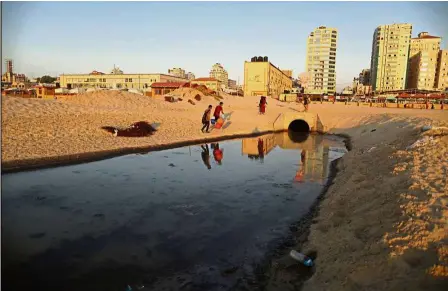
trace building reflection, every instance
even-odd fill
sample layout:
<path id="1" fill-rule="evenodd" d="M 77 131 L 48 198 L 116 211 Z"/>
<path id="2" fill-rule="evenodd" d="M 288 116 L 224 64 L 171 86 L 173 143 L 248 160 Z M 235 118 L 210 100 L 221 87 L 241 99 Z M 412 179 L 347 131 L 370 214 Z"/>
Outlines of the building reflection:
<path id="1" fill-rule="evenodd" d="M 242 139 L 242 154 L 247 155 L 249 159 L 258 160 L 263 161 L 265 156 L 266 156 L 275 148 L 276 144 L 276 140 L 274 135 L 270 135 L 266 136 L 261 136 L 261 137 Z"/>
<path id="2" fill-rule="evenodd" d="M 251 159 L 263 161 L 276 146 L 285 150 L 297 150 L 298 154 L 297 158 L 299 163 L 298 169 L 293 180 L 297 182 L 314 181 L 323 184 L 328 174 L 329 166 L 329 148 L 333 146 L 339 147 L 339 142 L 324 138 L 322 135 L 302 136 L 291 136 L 289 132 L 285 132 L 252 138 L 247 138 L 242 140 L 242 155 L 246 155 Z"/>

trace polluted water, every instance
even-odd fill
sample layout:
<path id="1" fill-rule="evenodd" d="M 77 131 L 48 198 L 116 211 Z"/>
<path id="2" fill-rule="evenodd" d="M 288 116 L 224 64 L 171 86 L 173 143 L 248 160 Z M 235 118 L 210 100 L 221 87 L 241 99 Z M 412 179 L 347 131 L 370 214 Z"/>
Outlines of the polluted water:
<path id="1" fill-rule="evenodd" d="M 2 175 L 2 287 L 6 290 L 93 290 L 123 291 L 128 287 L 137 291 L 139 286 L 145 286 L 142 290 L 233 290 L 241 288 L 241 283 L 256 280 L 255 271 L 271 252 L 275 251 L 291 233 L 290 227 L 307 214 L 323 190 L 329 175 L 331 162 L 343 156 L 345 147 L 342 139 L 333 136 L 311 135 L 295 139 L 286 132 L 249 138 L 203 144 L 146 153 L 126 155 L 95 162 Z"/>

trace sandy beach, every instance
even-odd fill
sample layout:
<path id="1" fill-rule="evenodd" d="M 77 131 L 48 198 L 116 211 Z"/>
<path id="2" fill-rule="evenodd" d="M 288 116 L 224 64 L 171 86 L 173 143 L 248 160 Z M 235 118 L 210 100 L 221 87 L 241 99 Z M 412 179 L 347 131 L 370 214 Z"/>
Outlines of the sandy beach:
<path id="1" fill-rule="evenodd" d="M 448 188 L 447 184 L 448 154 L 448 134 L 436 130 L 421 132 L 422 125 L 448 126 L 448 111 L 386 108 L 326 103 L 310 105 L 310 112 L 317 113 L 330 133 L 347 135 L 351 138 L 352 150 L 336 163 L 337 174 L 318 208 L 318 213 L 313 221 L 307 242 L 300 248 L 304 252 L 317 252 L 315 275 L 304 284 L 304 290 L 438 290 L 445 287 L 448 277 L 447 221 Z M 124 92 L 97 92 L 50 101 L 2 96 L 2 166 L 24 165 L 43 158 L 50 160 L 65 156 L 75 157 L 87 153 L 164 145 L 191 140 L 271 131 L 274 120 L 283 112 L 302 110 L 302 104 L 290 104 L 268 99 L 267 115 L 258 115 L 258 98 L 227 96 L 223 98 L 225 113 L 232 113 L 224 130 L 214 130 L 208 134 L 200 132 L 202 113 L 209 104 L 216 106 L 218 102 L 214 97 L 204 96 L 194 105 L 187 102 L 187 98 L 175 103 Z M 298 286 L 296 265 L 285 253 L 273 259 L 268 274 L 267 290 L 295 290 Z M 154 135 L 141 138 L 118 138 L 101 129 L 102 126 L 126 127 L 137 120 L 161 124 Z M 414 142 L 426 137 L 426 144 L 409 148 Z"/>

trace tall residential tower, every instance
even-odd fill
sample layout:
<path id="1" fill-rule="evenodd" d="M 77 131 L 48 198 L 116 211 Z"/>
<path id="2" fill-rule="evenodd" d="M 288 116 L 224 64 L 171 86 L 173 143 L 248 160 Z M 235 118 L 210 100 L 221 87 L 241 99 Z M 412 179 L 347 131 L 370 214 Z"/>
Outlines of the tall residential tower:
<path id="1" fill-rule="evenodd" d="M 435 89 L 442 90 L 448 90 L 448 50 L 440 50 L 438 56 L 438 61 L 436 74 Z"/>
<path id="2" fill-rule="evenodd" d="M 411 40 L 408 66 L 407 87 L 409 89 L 416 89 L 433 90 L 436 84 L 436 78 L 437 62 L 440 48 L 441 38 L 436 36 L 432 36 L 425 32 L 419 33 L 417 38 L 412 38 Z"/>
<path id="3" fill-rule="evenodd" d="M 412 29 L 412 25 L 407 23 L 401 24 L 383 25 L 376 28 L 373 36 L 371 62 L 371 79 L 372 89 L 375 91 L 383 91 L 402 90 L 406 88 L 406 83 L 408 62 L 409 50 L 411 39 Z"/>
<path id="4" fill-rule="evenodd" d="M 228 85 L 228 72 L 224 69 L 222 65 L 218 63 L 217 63 L 213 65 L 211 70 L 209 74 L 210 78 L 214 78 L 221 82 L 221 84 L 225 87 L 229 86 Z"/>
<path id="5" fill-rule="evenodd" d="M 323 26 L 322 25 L 309 34 L 307 45 L 306 72 L 308 73 L 309 79 L 305 93 L 310 94 L 334 94 L 336 91 L 336 59 L 337 39 L 338 33 L 336 28 L 331 28 Z"/>

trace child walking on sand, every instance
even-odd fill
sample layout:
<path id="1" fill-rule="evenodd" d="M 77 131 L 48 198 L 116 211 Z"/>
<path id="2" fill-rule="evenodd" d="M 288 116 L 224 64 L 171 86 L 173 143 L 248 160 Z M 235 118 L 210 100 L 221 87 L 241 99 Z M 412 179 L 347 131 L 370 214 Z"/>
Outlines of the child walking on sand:
<path id="1" fill-rule="evenodd" d="M 201 130 L 204 134 L 204 130 L 206 130 L 207 133 L 209 133 L 210 119 L 212 107 L 212 105 L 209 105 L 207 109 L 205 111 L 202 118 L 202 122 L 203 126 Z"/>
<path id="2" fill-rule="evenodd" d="M 215 121 L 218 121 L 219 117 L 220 119 L 221 114 L 224 114 L 223 109 L 223 102 L 220 102 L 218 106 L 215 107 L 214 113 L 214 117 Z"/>

